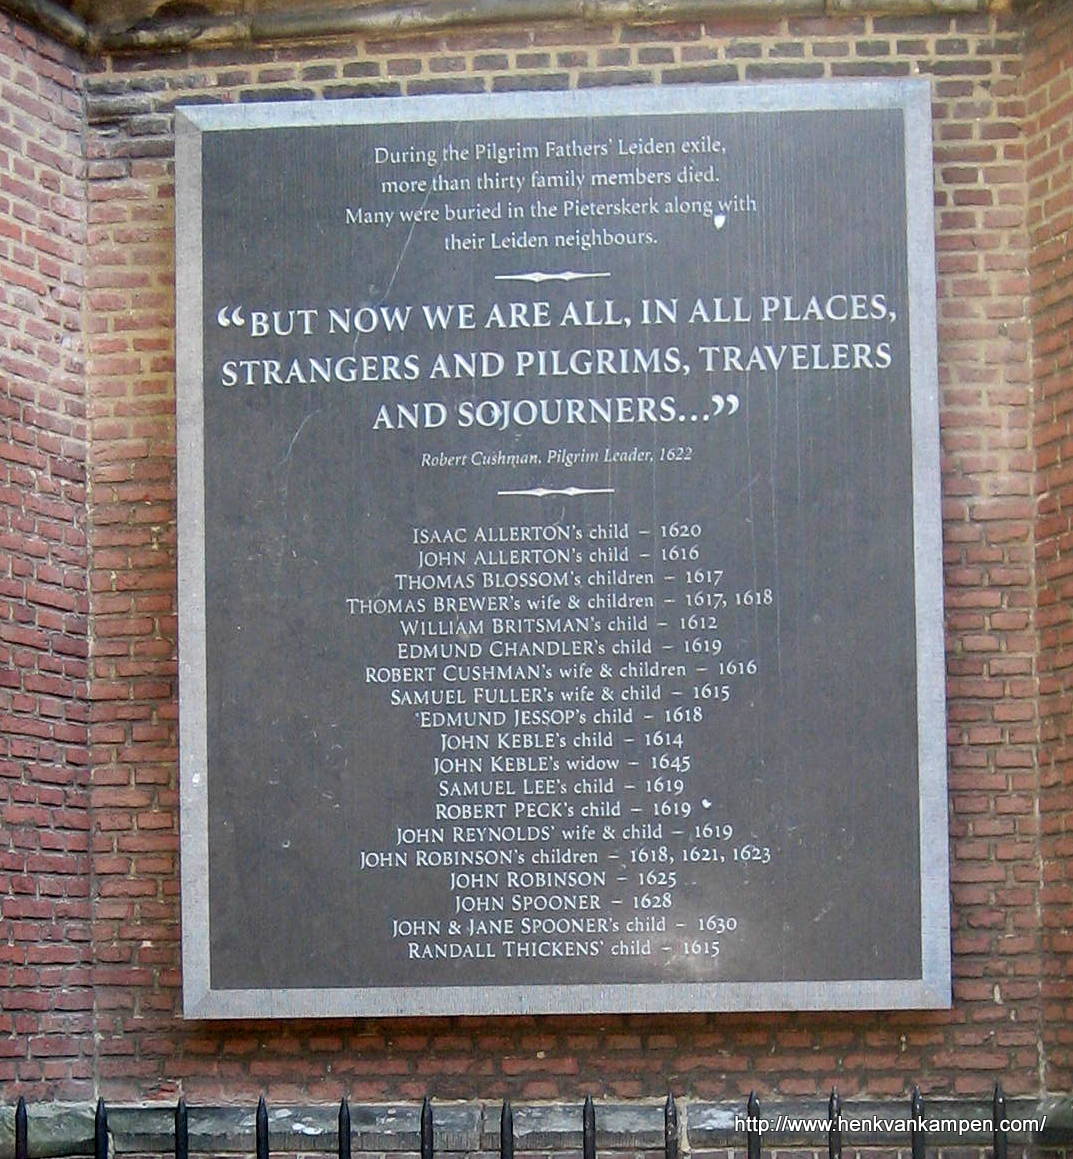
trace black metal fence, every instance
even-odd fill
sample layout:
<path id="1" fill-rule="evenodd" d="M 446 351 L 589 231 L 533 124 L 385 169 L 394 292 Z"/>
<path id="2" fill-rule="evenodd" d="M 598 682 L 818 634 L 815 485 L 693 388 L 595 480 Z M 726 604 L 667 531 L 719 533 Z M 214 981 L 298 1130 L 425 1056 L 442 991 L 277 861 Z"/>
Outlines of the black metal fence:
<path id="1" fill-rule="evenodd" d="M 756 1093 L 750 1094 L 743 1116 L 734 1117 L 744 1128 L 735 1141 L 737 1146 L 744 1144 L 747 1159 L 762 1159 L 765 1121 Z M 990 1148 L 993 1159 L 1008 1159 L 1009 1135 L 1006 1099 L 1000 1084 L 996 1084 L 992 1098 L 990 1125 Z M 928 1146 L 927 1118 L 924 1101 L 918 1088 L 914 1088 L 908 1107 L 908 1138 L 912 1159 L 925 1159 Z M 681 1139 L 679 1105 L 674 1095 L 668 1095 L 663 1110 L 663 1159 L 681 1159 Z M 828 1103 L 826 1146 L 829 1159 L 842 1159 L 844 1116 L 840 1096 L 833 1090 Z M 189 1111 L 184 1097 L 175 1104 L 172 1153 L 176 1159 L 190 1159 Z M 254 1159 L 270 1159 L 271 1148 L 269 1108 L 263 1095 L 258 1102 L 254 1122 Z M 597 1159 L 597 1107 L 591 1097 L 586 1099 L 581 1112 L 582 1159 Z M 14 1159 L 31 1159 L 30 1136 L 26 1100 L 20 1096 L 14 1114 Z M 94 1159 L 110 1159 L 108 1108 L 100 1098 L 94 1115 L 92 1152 Z M 516 1142 L 513 1109 L 509 1099 L 502 1104 L 499 1125 L 498 1151 L 500 1159 L 514 1159 Z M 434 1103 L 426 1096 L 420 1110 L 419 1150 L 421 1159 L 434 1159 Z M 352 1129 L 350 1104 L 344 1096 L 339 1105 L 336 1153 L 339 1159 L 352 1159 Z M 812 1150 L 821 1149 L 825 1140 L 816 1137 L 811 1143 L 796 1144 Z"/>

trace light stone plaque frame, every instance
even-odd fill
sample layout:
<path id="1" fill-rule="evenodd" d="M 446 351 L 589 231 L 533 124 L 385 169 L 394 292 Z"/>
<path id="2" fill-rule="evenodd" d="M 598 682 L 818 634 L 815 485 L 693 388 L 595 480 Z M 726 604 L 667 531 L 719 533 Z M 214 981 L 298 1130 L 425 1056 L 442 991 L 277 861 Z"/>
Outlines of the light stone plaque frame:
<path id="1" fill-rule="evenodd" d="M 185 107 L 176 112 L 179 546 L 181 821 L 184 1016 L 191 1019 L 634 1012 L 936 1008 L 950 1005 L 950 962 L 943 616 L 930 86 L 923 80 L 659 88 L 557 93 Z M 209 135 L 287 127 L 544 119 L 551 121 L 605 116 L 672 117 L 682 114 L 771 113 L 846 109 L 898 109 L 904 117 L 908 275 L 918 746 L 921 927 L 895 936 L 920 937 L 922 970 L 917 979 L 576 985 L 566 978 L 554 985 L 398 986 L 264 989 L 213 988 L 210 969 L 209 878 L 208 751 L 204 461 L 202 143 Z"/>

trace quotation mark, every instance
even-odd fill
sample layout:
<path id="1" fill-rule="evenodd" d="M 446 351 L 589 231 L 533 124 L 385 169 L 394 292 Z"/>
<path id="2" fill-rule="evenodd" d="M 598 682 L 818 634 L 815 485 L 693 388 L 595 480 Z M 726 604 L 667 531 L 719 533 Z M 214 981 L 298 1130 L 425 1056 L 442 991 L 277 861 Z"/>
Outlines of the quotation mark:
<path id="1" fill-rule="evenodd" d="M 736 413 L 740 405 L 740 398 L 735 394 L 720 395 L 716 394 L 711 396 L 711 400 L 714 405 L 714 415 L 717 416 L 721 414 L 725 411 L 728 416 Z"/>
<path id="2" fill-rule="evenodd" d="M 246 320 L 241 307 L 237 306 L 232 307 L 224 306 L 218 311 L 217 318 L 218 325 L 223 328 L 227 328 L 231 326 L 242 327 L 246 324 Z"/>

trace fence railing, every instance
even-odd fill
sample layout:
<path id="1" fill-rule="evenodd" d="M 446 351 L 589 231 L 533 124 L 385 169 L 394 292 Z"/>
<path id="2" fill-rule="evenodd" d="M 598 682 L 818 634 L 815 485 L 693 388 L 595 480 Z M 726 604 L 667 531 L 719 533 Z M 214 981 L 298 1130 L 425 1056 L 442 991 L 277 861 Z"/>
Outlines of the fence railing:
<path id="1" fill-rule="evenodd" d="M 744 1146 L 747 1159 L 762 1159 L 766 1135 L 777 1140 L 781 1151 L 792 1136 L 796 1147 L 820 1152 L 826 1146 L 828 1159 L 841 1159 L 844 1138 L 848 1136 L 856 1146 L 879 1143 L 909 1145 L 912 1159 L 926 1159 L 931 1124 L 939 1124 L 945 1142 L 956 1141 L 983 1149 L 989 1143 L 993 1159 L 1007 1159 L 1011 1133 L 1022 1143 L 1039 1142 L 1043 1120 L 1010 1119 L 1002 1086 L 995 1084 L 989 1118 L 977 1112 L 977 1117 L 969 1117 L 961 1103 L 957 1120 L 930 1118 L 919 1088 L 913 1090 L 906 1113 L 898 1118 L 891 1104 L 886 1104 L 886 1117 L 876 1114 L 876 1104 L 869 1104 L 872 1119 L 846 1112 L 837 1092 L 831 1091 L 826 1117 L 781 1113 L 766 1118 L 754 1092 L 742 1111 L 734 1111 L 732 1123 L 723 1122 L 724 1145 Z M 293 1144 L 294 1123 L 289 1120 L 276 1123 L 277 1138 L 273 1140 L 268 1103 L 262 1095 L 253 1118 L 253 1153 L 256 1159 L 270 1159 L 275 1141 L 277 1154 L 302 1149 L 336 1153 L 339 1159 L 352 1159 L 354 1135 L 350 1102 L 344 1097 L 339 1104 L 335 1130 L 321 1129 L 313 1147 L 296 1148 Z M 436 1108 L 427 1096 L 420 1107 L 418 1137 L 407 1142 L 397 1136 L 391 1150 L 419 1152 L 421 1159 L 433 1159 L 437 1153 L 496 1149 L 496 1140 L 487 1138 L 489 1131 L 478 1132 L 485 1143 L 436 1144 Z M 662 1159 L 681 1159 L 684 1135 L 679 1100 L 669 1094 L 662 1108 Z M 13 1159 L 27 1159 L 47 1153 L 40 1147 L 33 1147 L 26 1099 L 19 1097 L 14 1114 Z M 97 1101 L 93 1122 L 92 1153 L 94 1159 L 113 1159 L 117 1151 L 109 1123 L 109 1108 L 103 1099 Z M 189 1159 L 191 1152 L 190 1107 L 179 1097 L 173 1111 L 170 1150 L 176 1159 Z M 589 1096 L 580 1109 L 581 1159 L 597 1159 L 597 1116 L 602 1110 Z M 499 1159 L 514 1159 L 517 1143 L 514 1108 L 509 1100 L 500 1104 L 498 1142 Z M 629 1148 L 657 1154 L 661 1147 L 651 1130 L 644 1141 Z M 194 1154 L 238 1149 L 202 1139 Z M 165 1155 L 168 1149 L 158 1129 L 153 1132 L 157 1147 L 126 1147 Z M 545 1141 L 538 1147 L 523 1142 L 521 1150 L 556 1150 Z M 712 1149 L 697 1138 L 691 1150 Z M 159 1122 L 160 1106 L 151 1109 Z M 643 1108 L 650 1113 L 656 1109 L 650 1103 Z"/>

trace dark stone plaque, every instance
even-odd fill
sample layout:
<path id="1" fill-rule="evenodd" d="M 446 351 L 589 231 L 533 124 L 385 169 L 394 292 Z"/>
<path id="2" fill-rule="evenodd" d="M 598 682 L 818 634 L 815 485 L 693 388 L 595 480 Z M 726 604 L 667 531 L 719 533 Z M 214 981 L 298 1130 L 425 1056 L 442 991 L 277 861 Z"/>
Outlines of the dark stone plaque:
<path id="1" fill-rule="evenodd" d="M 939 511 L 928 87 L 902 82 L 184 109 L 178 119 L 184 995 L 189 1016 L 936 1006 L 949 1002 Z"/>

